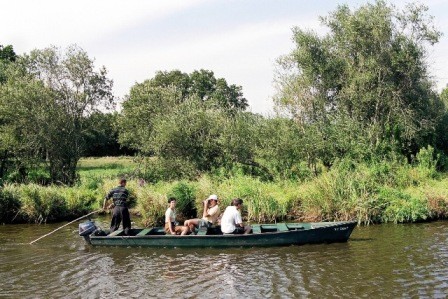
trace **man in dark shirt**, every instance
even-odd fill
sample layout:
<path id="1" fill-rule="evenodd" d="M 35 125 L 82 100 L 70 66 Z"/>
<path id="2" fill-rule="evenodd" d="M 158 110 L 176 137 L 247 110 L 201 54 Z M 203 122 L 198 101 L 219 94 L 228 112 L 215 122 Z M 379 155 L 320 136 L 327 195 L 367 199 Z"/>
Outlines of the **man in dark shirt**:
<path id="1" fill-rule="evenodd" d="M 123 222 L 123 226 L 124 234 L 128 235 L 131 228 L 131 222 L 129 212 L 127 205 L 127 200 L 129 196 L 129 191 L 125 187 L 127 182 L 126 179 L 120 179 L 119 184 L 116 188 L 112 189 L 106 196 L 103 203 L 103 209 L 106 209 L 106 203 L 108 199 L 112 198 L 114 207 L 113 214 L 110 227 L 110 232 L 116 231 L 119 227 L 122 220 Z"/>

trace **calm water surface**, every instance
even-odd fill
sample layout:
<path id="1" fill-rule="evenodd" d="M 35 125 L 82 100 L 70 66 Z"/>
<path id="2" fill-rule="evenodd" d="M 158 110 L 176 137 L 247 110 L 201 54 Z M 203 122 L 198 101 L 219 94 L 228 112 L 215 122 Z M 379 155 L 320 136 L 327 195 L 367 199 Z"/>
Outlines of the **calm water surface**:
<path id="1" fill-rule="evenodd" d="M 160 298 L 164 297 L 185 298 L 203 297 L 216 298 L 384 298 L 448 298 L 448 221 L 429 223 L 405 225 L 382 225 L 366 227 L 357 227 L 348 243 L 265 248 L 203 249 L 175 249 L 119 248 L 112 247 L 94 248 L 87 246 L 82 238 L 77 235 L 77 222 L 32 245 L 27 244 L 63 224 L 39 225 L 12 225 L 0 226 L 0 298 Z M 108 218 L 96 220 L 106 228 Z"/>

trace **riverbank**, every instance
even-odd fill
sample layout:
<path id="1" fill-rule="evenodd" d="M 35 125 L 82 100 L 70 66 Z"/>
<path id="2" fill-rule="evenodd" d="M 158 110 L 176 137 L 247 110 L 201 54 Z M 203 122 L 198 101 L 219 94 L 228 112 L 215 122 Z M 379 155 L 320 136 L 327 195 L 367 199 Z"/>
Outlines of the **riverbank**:
<path id="1" fill-rule="evenodd" d="M 243 198 L 245 205 L 244 216 L 247 221 L 253 222 L 294 221 L 329 221 L 357 219 L 362 224 L 392 222 L 416 222 L 448 218 L 448 181 L 446 174 L 438 172 L 430 166 L 384 162 L 373 164 L 358 164 L 345 161 L 338 164 L 314 177 L 301 181 L 284 181 L 266 182 L 253 177 L 238 175 L 227 177 L 205 175 L 194 181 L 159 182 L 155 184 L 150 184 L 133 175 L 135 168 L 139 166 L 129 158 L 82 159 L 79 167 L 80 183 L 73 187 L 26 185 L 5 185 L 0 191 L 0 223 L 35 223 L 52 222 L 73 219 L 100 208 L 106 192 L 115 186 L 117 177 L 124 176 L 129 178 L 128 187 L 131 193 L 132 213 L 141 217 L 142 224 L 148 226 L 162 223 L 167 197 L 174 196 L 178 199 L 178 209 L 180 218 L 196 217 L 197 213 L 201 213 L 201 201 L 213 192 L 219 195 L 221 207 L 227 206 L 233 197 Z"/>

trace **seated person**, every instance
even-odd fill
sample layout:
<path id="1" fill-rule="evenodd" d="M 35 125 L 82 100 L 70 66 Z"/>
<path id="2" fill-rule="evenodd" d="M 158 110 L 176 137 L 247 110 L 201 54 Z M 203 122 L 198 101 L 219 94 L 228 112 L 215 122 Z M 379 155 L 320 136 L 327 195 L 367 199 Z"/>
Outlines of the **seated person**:
<path id="1" fill-rule="evenodd" d="M 244 226 L 241 216 L 241 211 L 243 203 L 242 199 L 237 198 L 232 200 L 232 205 L 227 207 L 221 219 L 221 229 L 222 233 L 227 234 L 248 234 L 252 230 L 250 226 Z"/>
<path id="2" fill-rule="evenodd" d="M 166 234 L 179 235 L 185 235 L 189 233 L 189 230 L 188 226 L 178 226 L 175 224 L 176 214 L 175 212 L 176 200 L 174 197 L 172 197 L 168 199 L 169 206 L 165 214 L 165 230 Z"/>
<path id="3" fill-rule="evenodd" d="M 203 215 L 201 219 L 189 219 L 184 222 L 184 226 L 188 226 L 190 231 L 194 233 L 196 227 L 206 227 L 208 228 L 215 224 L 216 224 L 218 218 L 220 214 L 220 209 L 218 205 L 218 199 L 217 195 L 213 194 L 203 201 Z"/>

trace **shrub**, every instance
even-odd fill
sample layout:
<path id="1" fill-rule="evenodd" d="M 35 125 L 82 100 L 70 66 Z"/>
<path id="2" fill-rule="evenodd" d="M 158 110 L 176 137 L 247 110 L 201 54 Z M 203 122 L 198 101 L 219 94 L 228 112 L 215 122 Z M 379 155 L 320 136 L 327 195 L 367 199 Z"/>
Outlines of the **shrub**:
<path id="1" fill-rule="evenodd" d="M 193 184 L 185 182 L 186 181 L 181 181 L 174 185 L 172 189 L 167 195 L 168 198 L 172 197 L 176 197 L 176 209 L 181 219 L 182 218 L 188 219 L 196 217 L 197 211 L 195 205 L 195 188 Z"/>
<path id="2" fill-rule="evenodd" d="M 92 190 L 88 188 L 67 188 L 59 191 L 64 194 L 63 195 L 65 199 L 67 207 L 67 216 L 73 217 L 77 217 L 81 215 L 86 214 L 91 211 L 94 207 L 96 202 L 97 202 L 97 198 L 101 197 L 96 190 Z"/>
<path id="3" fill-rule="evenodd" d="M 151 159 L 147 159 L 143 170 L 140 171 L 137 175 L 143 178 L 148 182 L 154 183 L 160 181 L 169 181 L 181 179 L 194 179 L 198 177 L 199 173 L 194 164 L 182 159 L 173 159 L 153 158 Z"/>
<path id="4" fill-rule="evenodd" d="M 49 184 L 51 180 L 49 172 L 43 169 L 32 169 L 27 173 L 28 182 L 31 183 L 42 185 L 47 185 Z"/>
<path id="5" fill-rule="evenodd" d="M 0 223 L 9 223 L 13 222 L 20 212 L 21 204 L 19 197 L 15 189 L 5 186 L 4 188 L 0 187 Z"/>
<path id="6" fill-rule="evenodd" d="M 427 203 L 424 199 L 409 194 L 395 189 L 386 188 L 382 188 L 378 196 L 382 201 L 389 202 L 384 210 L 382 217 L 382 222 L 392 222 L 396 223 L 411 222 L 415 222 L 424 220 L 428 219 L 429 215 L 429 211 Z"/>
<path id="7" fill-rule="evenodd" d="M 432 178 L 437 174 L 436 166 L 437 166 L 439 158 L 439 155 L 435 155 L 434 148 L 430 146 L 427 146 L 427 148 L 421 148 L 419 152 L 418 152 L 416 156 L 416 160 L 418 167 L 420 171 L 424 171 L 426 176 Z"/>
<path id="8" fill-rule="evenodd" d="M 21 186 L 19 190 L 22 203 L 22 209 L 21 211 L 25 219 L 26 219 L 30 222 L 34 222 L 39 223 L 64 219 L 67 213 L 67 205 L 65 200 L 56 187 L 41 187 L 33 184 Z"/>
<path id="9" fill-rule="evenodd" d="M 164 216 L 168 205 L 166 195 L 149 188 L 141 188 L 137 190 L 138 202 L 137 209 L 142 217 L 142 221 L 145 226 L 153 226 L 164 225 Z"/>

